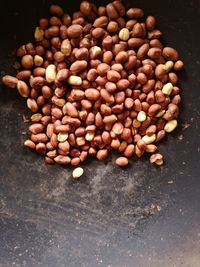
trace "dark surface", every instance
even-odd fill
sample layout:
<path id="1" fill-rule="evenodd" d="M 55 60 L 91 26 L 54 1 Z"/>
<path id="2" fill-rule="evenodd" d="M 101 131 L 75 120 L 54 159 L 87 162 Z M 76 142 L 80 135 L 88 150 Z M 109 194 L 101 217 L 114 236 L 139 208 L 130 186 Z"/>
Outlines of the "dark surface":
<path id="1" fill-rule="evenodd" d="M 114 158 L 100 163 L 95 160 L 89 160 L 84 164 L 85 176 L 79 181 L 73 181 L 70 177 L 72 169 L 58 166 L 46 166 L 41 157 L 23 147 L 23 142 L 26 137 L 27 126 L 22 119 L 22 114 L 29 115 L 25 102 L 14 90 L 10 90 L 1 86 L 0 93 L 0 125 L 1 129 L 0 148 L 0 267 L 7 267 L 14 266 L 75 267 L 79 266 L 128 267 L 200 267 L 200 177 L 199 158 L 200 144 L 199 140 L 200 112 L 199 108 L 200 39 L 199 27 L 200 23 L 200 0 L 186 1 L 145 1 L 134 1 L 134 5 L 143 7 L 146 14 L 154 14 L 158 19 L 159 28 L 163 31 L 166 44 L 176 47 L 185 63 L 185 71 L 181 76 L 181 83 L 183 99 L 183 108 L 179 128 L 160 145 L 160 150 L 164 155 L 166 164 L 160 168 L 150 165 L 147 158 L 132 162 L 128 168 L 123 170 L 116 167 L 113 163 Z M 33 31 L 38 19 L 46 14 L 47 7 L 52 1 L 36 1 L 7 1 L 2 2 L 0 21 L 0 34 L 1 38 L 0 53 L 1 72 L 12 72 L 12 52 L 19 44 L 32 39 Z M 65 1 L 65 9 L 69 12 L 78 8 L 78 1 L 72 1 L 77 5 L 72 9 L 72 2 Z M 190 128 L 185 129 L 188 123 Z"/>

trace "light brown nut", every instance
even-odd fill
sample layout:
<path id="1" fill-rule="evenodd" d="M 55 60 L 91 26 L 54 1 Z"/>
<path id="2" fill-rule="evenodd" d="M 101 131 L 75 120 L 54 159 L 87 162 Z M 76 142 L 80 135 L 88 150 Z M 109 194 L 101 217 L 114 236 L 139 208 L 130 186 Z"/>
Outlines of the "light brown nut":
<path id="1" fill-rule="evenodd" d="M 128 53 L 125 51 L 121 51 L 116 55 L 115 60 L 117 63 L 125 63 L 128 59 Z"/>
<path id="2" fill-rule="evenodd" d="M 116 115 L 112 114 L 112 115 L 105 116 L 103 119 L 103 122 L 106 124 L 113 125 L 113 123 L 117 121 L 117 119 Z"/>
<path id="3" fill-rule="evenodd" d="M 62 41 L 61 48 L 60 48 L 62 53 L 66 56 L 69 56 L 71 53 L 72 49 L 70 41 L 67 39 L 66 39 Z"/>
<path id="4" fill-rule="evenodd" d="M 109 33 L 117 33 L 119 30 L 118 23 L 114 21 L 111 21 L 108 23 L 107 30 Z"/>
<path id="5" fill-rule="evenodd" d="M 75 169 L 74 169 L 72 173 L 72 177 L 75 179 L 79 179 L 83 174 L 84 172 L 83 168 L 79 167 Z M 73 165 L 74 165 L 72 162 L 70 163 Z M 84 2 L 86 2 L 85 0 Z"/>
<path id="6" fill-rule="evenodd" d="M 55 117 L 57 119 L 61 119 L 63 116 L 62 110 L 59 108 L 55 107 L 51 109 L 51 115 Z"/>
<path id="7" fill-rule="evenodd" d="M 177 126 L 178 125 L 177 120 L 173 119 L 175 120 L 168 121 L 165 126 L 164 129 L 167 133 L 169 133 L 173 131 L 174 131 Z"/>
<path id="8" fill-rule="evenodd" d="M 75 52 L 75 57 L 79 60 L 88 60 L 89 56 L 89 52 L 87 48 L 83 47 L 79 49 Z"/>
<path id="9" fill-rule="evenodd" d="M 115 10 L 115 6 L 111 3 L 110 3 L 106 5 L 106 10 L 107 14 L 110 19 L 117 19 L 119 16 L 116 9 Z"/>
<path id="10" fill-rule="evenodd" d="M 52 130 L 55 131 L 57 133 L 69 133 L 70 132 L 72 127 L 69 125 L 58 125 L 54 127 L 56 128 Z"/>
<path id="11" fill-rule="evenodd" d="M 101 149 L 97 152 L 96 156 L 98 160 L 104 160 L 108 155 L 108 150 L 106 149 Z"/>
<path id="12" fill-rule="evenodd" d="M 106 26 L 107 26 L 108 22 L 108 17 L 106 16 L 101 16 L 99 17 L 94 21 L 93 26 L 96 28 L 101 27 L 102 28 Z"/>
<path id="13" fill-rule="evenodd" d="M 54 158 L 54 161 L 59 164 L 64 165 L 66 165 L 70 163 L 71 161 L 71 160 L 68 156 L 58 155 L 58 156 Z"/>
<path id="14" fill-rule="evenodd" d="M 35 143 L 34 142 L 30 140 L 26 140 L 24 143 L 24 147 L 25 146 L 31 149 L 35 149 Z"/>
<path id="15" fill-rule="evenodd" d="M 115 83 L 119 81 L 121 77 L 121 76 L 118 72 L 113 70 L 109 70 L 107 73 L 107 78 L 110 82 L 114 82 Z"/>
<path id="16" fill-rule="evenodd" d="M 119 38 L 123 41 L 127 41 L 129 39 L 130 35 L 129 30 L 126 28 L 124 28 L 120 30 L 119 34 Z"/>
<path id="17" fill-rule="evenodd" d="M 156 20 L 154 16 L 148 16 L 146 19 L 146 27 L 148 31 L 151 31 L 155 29 L 156 24 Z"/>
<path id="18" fill-rule="evenodd" d="M 29 70 L 22 70 L 24 71 L 19 71 L 16 76 L 17 79 L 20 80 L 28 80 L 29 79 L 31 75 L 31 71 Z M 37 75 L 33 74 L 36 76 L 40 76 L 42 75 Z M 3 77 L 2 80 L 3 82 Z"/>
<path id="19" fill-rule="evenodd" d="M 45 82 L 45 79 L 42 77 L 33 77 L 30 81 L 30 85 L 32 88 L 39 89 L 44 86 Z"/>
<path id="20" fill-rule="evenodd" d="M 159 64 L 156 66 L 155 73 L 156 77 L 160 80 L 162 80 L 163 77 L 167 72 L 164 64 Z"/>
<path id="21" fill-rule="evenodd" d="M 31 116 L 31 121 L 34 122 L 38 122 L 42 119 L 42 115 L 40 113 L 36 113 Z"/>
<path id="22" fill-rule="evenodd" d="M 66 115 L 66 114 L 72 117 L 72 118 L 76 118 L 80 115 L 79 114 L 75 106 L 69 102 L 67 102 L 63 107 L 63 114 Z"/>
<path id="23" fill-rule="evenodd" d="M 147 94 L 149 92 L 154 88 L 155 84 L 155 80 L 151 79 L 153 80 L 148 80 L 146 84 L 143 85 L 142 90 L 143 92 Z"/>
<path id="24" fill-rule="evenodd" d="M 156 163 L 154 164 L 161 166 L 159 165 L 163 165 L 163 156 L 159 153 L 155 153 L 157 154 L 152 154 L 150 158 L 150 163 Z"/>
<path id="25" fill-rule="evenodd" d="M 115 100 L 114 101 L 114 96 L 109 93 L 106 89 L 101 89 L 100 92 L 100 94 L 104 101 L 109 104 L 113 104 Z"/>
<path id="26" fill-rule="evenodd" d="M 14 77 L 9 75 L 5 75 L 2 79 L 2 81 L 7 87 L 12 88 L 16 88 L 17 87 L 18 79 Z"/>
<path id="27" fill-rule="evenodd" d="M 70 38 L 77 38 L 81 36 L 83 29 L 84 28 L 80 25 L 78 24 L 74 24 L 70 26 L 67 28 L 67 33 Z"/>
<path id="28" fill-rule="evenodd" d="M 105 131 L 102 133 L 102 139 L 103 143 L 107 144 L 108 146 L 111 142 L 111 137 L 109 132 Z"/>
<path id="29" fill-rule="evenodd" d="M 101 104 L 100 109 L 102 115 L 104 116 L 111 115 L 112 114 L 112 110 L 109 106 L 105 104 Z"/>
<path id="30" fill-rule="evenodd" d="M 102 117 L 100 112 L 97 112 L 96 116 L 95 117 L 95 125 L 99 128 L 101 129 L 103 126 L 104 125 Z"/>
<path id="31" fill-rule="evenodd" d="M 147 144 L 141 139 L 137 141 L 137 145 L 136 146 L 141 150 L 139 151 L 143 151 L 146 150 Z"/>
<path id="32" fill-rule="evenodd" d="M 111 36 L 107 35 L 109 36 L 107 36 L 103 39 L 102 44 L 103 49 L 108 50 L 112 50 L 113 45 L 113 41 Z"/>
<path id="33" fill-rule="evenodd" d="M 58 17 L 62 17 L 64 13 L 63 8 L 58 5 L 53 4 L 53 5 L 50 6 L 49 10 L 50 14 L 54 15 Z"/>
<path id="34" fill-rule="evenodd" d="M 43 143 L 39 143 L 35 145 L 37 146 L 35 148 L 37 153 L 41 154 L 45 154 L 46 152 L 46 145 Z"/>
<path id="35" fill-rule="evenodd" d="M 73 86 L 80 86 L 82 84 L 82 80 L 81 77 L 73 75 L 71 75 L 68 79 L 68 83 Z"/>
<path id="36" fill-rule="evenodd" d="M 137 54 L 137 58 L 141 60 L 145 59 L 146 56 L 149 50 L 149 45 L 150 44 L 146 43 L 141 46 L 140 47 L 138 50 Z"/>
<path id="37" fill-rule="evenodd" d="M 126 148 L 124 152 L 123 153 L 125 157 L 132 157 L 134 155 L 135 147 L 133 144 L 129 144 Z"/>
<path id="38" fill-rule="evenodd" d="M 68 78 L 70 73 L 68 69 L 63 69 L 59 70 L 56 76 L 56 80 L 59 82 L 67 81 L 67 77 Z"/>
<path id="39" fill-rule="evenodd" d="M 126 14 L 129 18 L 134 19 L 142 18 L 144 15 L 144 11 L 142 9 L 138 8 L 130 8 L 126 13 Z"/>
<path id="40" fill-rule="evenodd" d="M 46 69 L 46 75 L 45 73 L 46 81 L 49 83 L 55 82 L 54 81 L 56 77 L 56 66 L 54 64 L 50 64 Z"/>
<path id="41" fill-rule="evenodd" d="M 82 100 L 85 96 L 85 95 L 84 91 L 77 89 L 73 89 L 72 88 L 71 93 L 70 95 L 73 100 Z"/>
<path id="42" fill-rule="evenodd" d="M 35 28 L 34 37 L 36 42 L 38 42 L 42 41 L 44 36 L 44 32 L 43 29 L 39 28 L 41 27 L 37 27 Z"/>
<path id="43" fill-rule="evenodd" d="M 81 100 L 82 110 L 86 110 L 89 111 L 92 107 L 92 102 L 86 99 L 82 99 L 84 100 Z"/>
<path id="44" fill-rule="evenodd" d="M 134 100 L 131 98 L 129 97 L 125 99 L 124 105 L 126 109 L 131 110 L 134 105 Z"/>
<path id="45" fill-rule="evenodd" d="M 54 164 L 55 163 L 54 160 L 46 156 L 45 159 L 45 163 L 48 164 Z"/>
<path id="46" fill-rule="evenodd" d="M 95 114 L 91 112 L 89 112 L 86 119 L 86 125 L 90 125 L 94 126 L 92 125 L 94 122 L 95 118 Z M 88 127 L 87 128 L 88 130 Z"/>
<path id="47" fill-rule="evenodd" d="M 144 73 L 140 72 L 142 73 L 138 73 L 137 77 L 135 78 L 137 78 L 137 82 L 142 85 L 146 84 L 147 80 L 148 81 L 147 77 Z"/>
<path id="48" fill-rule="evenodd" d="M 155 30 L 149 31 L 147 35 L 148 39 L 151 39 L 149 40 L 153 39 L 157 39 L 161 37 L 162 36 L 162 32 L 160 30 L 156 29 Z"/>
<path id="49" fill-rule="evenodd" d="M 89 16 L 92 10 L 91 4 L 87 1 L 82 1 L 80 5 L 80 9 L 81 13 L 85 16 Z"/>
<path id="50" fill-rule="evenodd" d="M 111 133 L 111 137 L 113 138 L 111 142 L 110 147 L 113 149 L 118 150 L 120 146 L 120 142 L 119 139 L 113 136 L 112 135 L 112 131 Z"/>
<path id="51" fill-rule="evenodd" d="M 62 151 L 64 155 L 67 155 L 70 149 L 70 145 L 68 141 L 66 141 L 66 137 L 65 138 L 64 137 L 65 141 L 62 142 L 62 141 L 58 143 L 58 147 L 60 151 Z M 58 142 L 59 140 L 58 139 L 58 135 L 57 138 Z"/>
<path id="52" fill-rule="evenodd" d="M 161 107 L 159 104 L 154 104 L 152 105 L 151 105 L 148 111 L 148 115 L 152 117 L 154 116 L 160 111 Z"/>
<path id="53" fill-rule="evenodd" d="M 112 128 L 112 130 L 115 134 L 116 135 L 121 135 L 123 131 L 124 127 L 122 123 L 121 122 L 118 122 L 114 123 L 114 124 Z"/>
<path id="54" fill-rule="evenodd" d="M 142 140 L 148 145 L 152 143 L 156 140 L 156 135 L 154 134 L 150 136 L 146 135 L 142 137 Z"/>
<path id="55" fill-rule="evenodd" d="M 126 141 L 122 141 L 118 150 L 120 152 L 124 152 L 127 146 L 127 142 Z"/>
<path id="56" fill-rule="evenodd" d="M 54 132 L 54 124 L 53 123 L 49 123 L 47 126 L 46 131 L 46 135 L 50 138 L 51 138 Z"/>
<path id="57" fill-rule="evenodd" d="M 113 53 L 110 51 L 105 51 L 103 55 L 103 63 L 110 64 L 111 64 L 111 62 L 113 58 Z"/>
<path id="58" fill-rule="evenodd" d="M 38 107 L 37 103 L 34 99 L 28 98 L 27 101 L 27 106 L 31 111 L 35 113 L 36 112 L 38 111 Z"/>
<path id="59" fill-rule="evenodd" d="M 166 132 L 164 131 L 166 130 L 161 130 L 159 131 L 158 131 L 156 139 L 156 142 L 158 142 L 165 137 Z"/>
<path id="60" fill-rule="evenodd" d="M 121 167 L 127 166 L 128 164 L 129 163 L 127 158 L 125 157 L 118 157 L 115 162 L 116 164 L 117 165 Z"/>
<path id="61" fill-rule="evenodd" d="M 162 54 L 162 50 L 161 49 L 157 47 L 152 47 L 154 48 L 150 48 L 147 54 L 149 58 L 155 60 L 153 59 L 158 59 Z"/>
<path id="62" fill-rule="evenodd" d="M 157 146 L 152 144 L 148 144 L 150 145 L 147 145 L 145 151 L 149 153 L 153 153 L 157 150 Z"/>
<path id="63" fill-rule="evenodd" d="M 91 47 L 90 50 L 90 59 L 95 59 L 99 57 L 100 55 L 101 57 L 102 52 L 101 47 L 94 45 L 96 46 Z"/>
<path id="64" fill-rule="evenodd" d="M 174 66 L 174 70 L 177 71 L 181 71 L 184 67 L 184 63 L 180 60 L 179 60 L 175 62 Z"/>
<path id="65" fill-rule="evenodd" d="M 44 125 L 39 123 L 35 123 L 33 124 L 29 127 L 29 131 L 34 134 L 36 134 L 41 133 L 44 129 Z"/>
<path id="66" fill-rule="evenodd" d="M 146 135 L 150 136 L 154 134 L 156 131 L 156 126 L 154 125 L 150 125 L 146 130 Z"/>
<path id="67" fill-rule="evenodd" d="M 37 67 L 42 66 L 43 62 L 44 61 L 42 57 L 38 55 L 35 55 L 34 58 L 34 62 L 35 66 L 39 66 Z"/>
<path id="68" fill-rule="evenodd" d="M 98 100 L 100 96 L 100 92 L 96 89 L 92 88 L 89 88 L 85 90 L 85 95 L 88 100 L 92 101 L 96 101 Z"/>
<path id="69" fill-rule="evenodd" d="M 48 138 L 46 134 L 44 133 L 41 133 L 37 134 L 32 134 L 31 136 L 31 140 L 35 143 L 46 143 L 48 140 Z"/>
<path id="70" fill-rule="evenodd" d="M 99 39 L 100 38 L 105 34 L 105 30 L 99 27 L 96 28 L 92 30 L 92 35 L 95 39 Z"/>
<path id="71" fill-rule="evenodd" d="M 162 93 L 165 95 L 169 95 L 168 96 L 172 93 L 173 87 L 172 83 L 168 83 L 164 85 L 162 89 Z"/>
<path id="72" fill-rule="evenodd" d="M 87 151 L 82 151 L 79 157 L 81 162 L 85 161 L 87 157 L 88 153 Z"/>
<path id="73" fill-rule="evenodd" d="M 97 69 L 97 73 L 101 76 L 105 76 L 110 69 L 110 66 L 109 65 L 105 63 L 102 63 L 98 65 Z"/>
<path id="74" fill-rule="evenodd" d="M 115 8 L 121 17 L 125 15 L 126 10 L 124 6 L 121 2 L 117 0 L 118 1 L 114 1 L 113 4 Z"/>
<path id="75" fill-rule="evenodd" d="M 21 64 L 25 69 L 29 69 L 32 68 L 33 64 L 34 64 L 33 57 L 30 55 L 24 55 L 21 60 Z"/>
<path id="76" fill-rule="evenodd" d="M 46 154 L 47 156 L 47 157 L 51 158 L 55 158 L 57 155 L 57 149 L 56 151 L 55 149 L 50 151 Z"/>
<path id="77" fill-rule="evenodd" d="M 130 48 L 134 48 L 139 47 L 144 44 L 144 40 L 141 38 L 130 38 L 128 41 L 128 45 Z"/>
<path id="78" fill-rule="evenodd" d="M 178 52 L 173 48 L 169 47 L 166 47 L 164 48 L 162 53 L 164 57 L 166 60 L 170 60 L 174 62 L 178 60 L 179 56 Z"/>
<path id="79" fill-rule="evenodd" d="M 136 38 L 136 37 L 140 37 L 139 38 L 144 36 L 144 30 L 141 24 L 140 23 L 136 23 L 133 28 L 132 32 L 132 36 Z"/>
<path id="80" fill-rule="evenodd" d="M 85 70 L 88 64 L 87 61 L 83 60 L 78 60 L 73 63 L 72 64 L 70 67 L 70 70 L 72 74 L 76 74 Z"/>
<path id="81" fill-rule="evenodd" d="M 96 80 L 97 76 L 98 78 L 98 74 L 96 70 L 96 69 L 93 68 L 89 70 L 87 74 L 87 80 L 91 82 Z"/>
<path id="82" fill-rule="evenodd" d="M 145 121 L 147 116 L 145 112 L 144 111 L 140 111 L 137 116 L 137 120 L 140 122 L 144 122 Z"/>
<path id="83" fill-rule="evenodd" d="M 170 83 L 171 81 L 172 85 L 176 85 L 178 82 L 178 77 L 176 73 L 172 72 L 171 71 L 168 75 L 168 79 Z"/>

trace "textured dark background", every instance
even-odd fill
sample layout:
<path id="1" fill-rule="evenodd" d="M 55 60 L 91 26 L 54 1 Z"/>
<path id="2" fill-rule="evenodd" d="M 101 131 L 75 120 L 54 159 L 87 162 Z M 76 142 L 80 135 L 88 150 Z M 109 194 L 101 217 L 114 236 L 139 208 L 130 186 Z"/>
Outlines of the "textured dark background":
<path id="1" fill-rule="evenodd" d="M 0 244 L 0 267 L 23 266 L 33 267 L 37 266 L 52 267 L 93 267 L 97 266 L 114 267 L 200 267 L 200 179 L 199 158 L 200 144 L 199 140 L 200 112 L 199 106 L 200 100 L 199 94 L 200 52 L 200 0 L 182 1 L 156 1 L 137 1 L 127 1 L 127 4 L 143 7 L 146 14 L 152 14 L 157 17 L 159 27 L 164 33 L 164 43 L 173 46 L 179 51 L 185 63 L 185 70 L 181 76 L 181 82 L 183 101 L 182 113 L 179 128 L 160 145 L 160 150 L 165 156 L 166 164 L 160 168 L 150 165 L 147 158 L 138 161 L 133 160 L 128 168 L 123 170 L 116 167 L 113 163 L 114 157 L 110 158 L 104 162 L 89 159 L 84 165 L 86 175 L 79 181 L 73 181 L 70 177 L 72 169 L 58 166 L 46 166 L 41 157 L 23 147 L 23 142 L 26 137 L 27 126 L 22 119 L 22 115 L 30 115 L 26 107 L 25 100 L 20 97 L 15 90 L 6 89 L 1 84 L 0 93 Z M 19 45 L 32 39 L 34 29 L 39 18 L 47 14 L 47 7 L 53 1 L 22 1 L 4 1 L 1 5 L 0 28 L 0 72 L 12 73 L 13 50 Z M 70 13 L 78 8 L 79 1 L 56 1 L 63 4 L 66 11 Z M 100 5 L 105 1 L 98 1 Z M 185 125 L 191 125 L 186 129 Z"/>

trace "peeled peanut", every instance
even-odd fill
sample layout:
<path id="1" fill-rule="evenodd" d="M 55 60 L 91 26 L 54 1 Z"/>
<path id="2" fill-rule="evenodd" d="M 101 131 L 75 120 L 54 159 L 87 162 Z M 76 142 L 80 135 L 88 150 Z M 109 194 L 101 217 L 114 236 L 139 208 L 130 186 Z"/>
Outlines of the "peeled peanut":
<path id="1" fill-rule="evenodd" d="M 165 126 L 164 129 L 165 131 L 169 133 L 173 131 L 174 131 L 174 130 L 177 126 L 178 125 L 177 120 L 170 120 L 172 121 L 168 121 Z"/>
<path id="2" fill-rule="evenodd" d="M 68 82 L 70 85 L 79 86 L 82 84 L 82 80 L 81 77 L 73 75 L 72 75 L 68 78 Z"/>
<path id="3" fill-rule="evenodd" d="M 124 28 L 120 30 L 119 34 L 119 38 L 123 41 L 127 41 L 129 38 L 130 34 L 128 29 L 126 28 Z"/>
<path id="4" fill-rule="evenodd" d="M 74 169 L 72 173 L 72 177 L 75 179 L 79 179 L 83 174 L 84 172 L 83 168 L 79 167 L 75 169 Z"/>
<path id="5" fill-rule="evenodd" d="M 156 135 L 154 134 L 150 136 L 146 135 L 142 137 L 142 140 L 148 145 L 152 143 L 156 140 Z"/>
<path id="6" fill-rule="evenodd" d="M 46 81 L 49 83 L 55 82 L 54 81 L 56 77 L 56 66 L 53 64 L 51 64 L 47 67 L 45 77 L 46 77 Z"/>

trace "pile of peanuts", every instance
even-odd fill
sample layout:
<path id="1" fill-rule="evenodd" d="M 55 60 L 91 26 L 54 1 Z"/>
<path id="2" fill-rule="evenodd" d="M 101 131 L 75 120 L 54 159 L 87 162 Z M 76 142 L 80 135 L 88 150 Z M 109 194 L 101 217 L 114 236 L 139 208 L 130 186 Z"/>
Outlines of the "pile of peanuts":
<path id="1" fill-rule="evenodd" d="M 156 19 L 152 16 L 144 17 L 144 11 L 139 8 L 131 8 L 126 10 L 121 1 L 117 0 L 104 6 L 95 7 L 96 5 L 83 0 L 80 5 L 80 11 L 74 12 L 72 16 L 68 15 L 59 5 L 50 5 L 51 18 L 41 18 L 34 34 L 35 41 L 21 46 L 17 51 L 19 66 L 16 77 L 7 75 L 2 78 L 3 83 L 9 87 L 17 89 L 21 96 L 27 98 L 27 106 L 34 113 L 31 117 L 32 123 L 29 128 L 30 137 L 23 145 L 45 155 L 45 162 L 51 164 L 56 163 L 77 166 L 86 159 L 88 155 L 95 156 L 99 160 L 104 160 L 112 149 L 120 152 L 121 156 L 116 159 L 116 164 L 122 167 L 128 165 L 128 159 L 134 156 L 141 157 L 144 152 L 150 153 L 150 162 L 159 165 L 163 165 L 163 157 L 157 150 L 157 143 L 168 133 L 172 132 L 177 126 L 177 118 L 179 114 L 180 90 L 176 85 L 179 81 L 176 72 L 182 70 L 184 64 L 179 58 L 179 54 L 174 48 L 164 47 L 159 39 L 162 34 L 156 27 Z"/>

